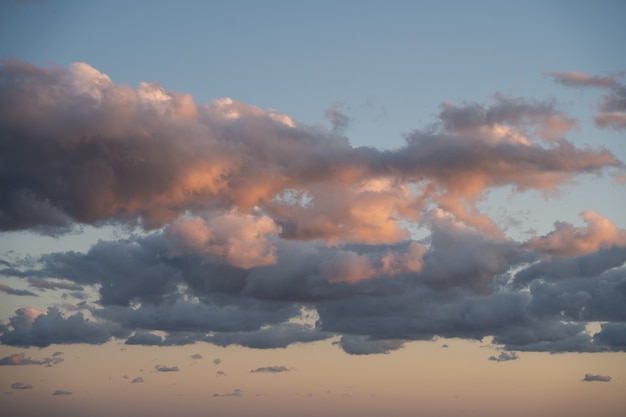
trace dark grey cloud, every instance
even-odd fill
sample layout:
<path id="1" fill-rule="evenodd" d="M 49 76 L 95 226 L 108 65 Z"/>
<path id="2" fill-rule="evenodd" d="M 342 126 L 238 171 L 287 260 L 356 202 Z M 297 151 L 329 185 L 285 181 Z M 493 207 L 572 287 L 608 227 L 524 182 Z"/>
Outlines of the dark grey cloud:
<path id="1" fill-rule="evenodd" d="M 26 290 L 15 289 L 9 286 L 4 284 L 0 284 L 0 291 L 10 295 L 25 296 L 38 296 L 38 295 L 30 291 Z"/>
<path id="2" fill-rule="evenodd" d="M 612 376 L 597 375 L 589 374 L 585 374 L 585 376 L 582 381 L 587 382 L 610 382 L 612 378 L 610 377 Z"/>
<path id="3" fill-rule="evenodd" d="M 293 370 L 293 368 L 289 368 L 285 366 L 279 365 L 276 365 L 272 366 L 260 367 L 249 371 L 252 373 L 279 373 L 288 372 L 292 370 Z"/>
<path id="4" fill-rule="evenodd" d="M 11 383 L 11 388 L 16 390 L 20 390 L 31 389 L 34 387 L 32 385 L 20 382 L 16 382 L 12 384 Z"/>
<path id="5" fill-rule="evenodd" d="M 487 359 L 491 361 L 501 362 L 508 361 L 516 360 L 520 359 L 516 352 L 499 352 L 501 353 L 497 356 L 491 356 Z"/>
<path id="6" fill-rule="evenodd" d="M 160 365 L 156 365 L 155 368 L 158 372 L 178 372 L 179 370 L 180 369 L 176 366 L 172 366 Z"/>
<path id="7" fill-rule="evenodd" d="M 149 332 L 137 331 L 126 340 L 125 344 L 130 345 L 160 346 L 163 342 L 163 338 L 159 335 Z"/>
<path id="8" fill-rule="evenodd" d="M 337 343 L 346 353 L 354 355 L 381 354 L 386 354 L 398 349 L 402 348 L 405 341 L 396 339 L 382 339 L 376 340 L 369 336 L 357 335 L 344 335 Z"/>
<path id="9" fill-rule="evenodd" d="M 259 349 L 263 349 L 284 348 L 295 343 L 305 343 L 328 339 L 332 334 L 296 324 L 287 323 L 280 325 L 252 331 L 227 333 L 216 333 L 206 337 L 204 340 L 219 346 L 238 345 Z"/>
<path id="10" fill-rule="evenodd" d="M 63 390 L 57 389 L 59 390 L 55 390 L 52 395 L 55 396 L 60 396 L 71 395 L 74 393 L 70 391 Z"/>

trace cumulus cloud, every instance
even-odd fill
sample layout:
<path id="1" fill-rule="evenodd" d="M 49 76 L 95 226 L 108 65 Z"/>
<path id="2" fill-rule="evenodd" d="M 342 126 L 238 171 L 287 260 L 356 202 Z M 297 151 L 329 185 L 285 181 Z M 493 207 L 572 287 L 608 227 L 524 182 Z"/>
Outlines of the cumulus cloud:
<path id="1" fill-rule="evenodd" d="M 487 359 L 491 361 L 501 362 L 508 361 L 516 360 L 520 359 L 516 352 L 499 352 L 501 353 L 497 356 L 491 356 Z"/>
<path id="2" fill-rule="evenodd" d="M 624 164 L 605 148 L 578 147 L 566 137 L 578 122 L 560 110 L 556 100 L 536 100 L 497 94 L 486 102 L 443 103 L 432 125 L 406 133 L 404 146 L 391 150 L 352 146 L 344 133 L 348 120 L 337 105 L 327 112 L 334 129 L 300 124 L 284 114 L 226 98 L 200 105 L 188 94 L 171 91 L 155 83 L 142 83 L 136 88 L 120 84 L 86 63 L 46 68 L 9 60 L 0 66 L 0 166 L 0 230 L 27 230 L 42 233 L 61 233 L 81 224 L 118 226 L 139 232 L 122 239 L 100 240 L 85 252 L 58 252 L 7 264 L 0 274 L 24 280 L 37 289 L 98 291 L 98 304 L 59 305 L 44 311 L 20 307 L 0 328 L 0 341 L 5 345 L 42 347 L 55 343 L 102 343 L 116 338 L 130 345 L 170 346 L 202 342 L 265 349 L 330 339 L 349 354 L 385 354 L 401 348 L 407 341 L 455 337 L 479 340 L 490 335 L 503 351 L 495 360 L 514 357 L 512 351 L 618 351 L 624 349 L 626 237 L 614 222 L 590 210 L 582 212 L 583 227 L 556 220 L 553 231 L 518 243 L 480 208 L 492 189 L 551 193 L 580 176 L 624 171 Z M 561 84 L 600 87 L 608 92 L 600 111 L 624 113 L 619 79 L 550 73 Z M 592 321 L 602 322 L 601 330 L 591 337 L 585 328 Z M 6 357 L 0 361 L 30 363 L 27 357 Z M 418 241 L 412 232 L 418 227 L 424 234 Z M 176 368 L 158 365 L 157 371 Z"/>
<path id="3" fill-rule="evenodd" d="M 176 366 L 171 366 L 171 367 L 164 365 L 156 365 L 155 368 L 158 372 L 178 372 L 179 370 L 180 369 Z"/>
<path id="4" fill-rule="evenodd" d="M 626 246 L 626 230 L 620 230 L 608 219 L 592 211 L 586 211 L 581 214 L 581 217 L 586 224 L 586 228 L 578 228 L 566 222 L 556 222 L 554 225 L 555 230 L 544 236 L 540 237 L 534 237 L 527 242 L 527 246 L 532 249 L 551 255 L 570 256 L 596 252 L 601 248 L 605 248 L 613 246 Z"/>
<path id="5" fill-rule="evenodd" d="M 260 367 L 252 370 L 249 372 L 254 373 L 279 373 L 288 372 L 292 370 L 292 368 L 288 368 L 288 367 L 280 365 L 280 366 L 276 365 L 274 366 Z"/>
<path id="6" fill-rule="evenodd" d="M 55 396 L 62 396 L 71 395 L 74 393 L 70 391 L 63 390 L 57 389 L 59 390 L 55 390 L 52 395 Z"/>
<path id="7" fill-rule="evenodd" d="M 20 390 L 31 389 L 34 387 L 32 385 L 23 383 L 21 382 L 16 382 L 12 384 L 11 383 L 11 388 L 16 390 Z"/>
<path id="8" fill-rule="evenodd" d="M 585 374 L 585 376 L 582 381 L 587 382 L 610 382 L 612 378 L 610 377 L 612 376 L 597 375 L 589 374 Z"/>

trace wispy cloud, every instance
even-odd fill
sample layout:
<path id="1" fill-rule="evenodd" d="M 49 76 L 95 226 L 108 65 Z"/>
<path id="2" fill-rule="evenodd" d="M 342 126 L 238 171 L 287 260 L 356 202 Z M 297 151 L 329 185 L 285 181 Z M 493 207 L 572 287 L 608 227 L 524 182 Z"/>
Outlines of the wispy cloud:
<path id="1" fill-rule="evenodd" d="M 38 296 L 38 295 L 30 291 L 26 290 L 15 289 L 9 286 L 4 284 L 0 284 L 0 291 L 10 295 L 25 296 Z"/>
<path id="2" fill-rule="evenodd" d="M 52 395 L 55 396 L 62 396 L 71 395 L 74 393 L 70 391 L 63 390 L 57 389 L 59 390 L 55 390 Z"/>
<path id="3" fill-rule="evenodd" d="M 236 389 L 231 392 L 227 393 L 215 393 L 214 392 L 213 397 L 239 397 L 243 396 L 243 391 L 240 390 L 240 389 Z"/>
<path id="4" fill-rule="evenodd" d="M 279 373 L 288 372 L 292 370 L 293 370 L 293 368 L 289 368 L 281 365 L 282 366 L 273 366 L 261 367 L 254 369 L 249 372 L 253 373 Z"/>
<path id="5" fill-rule="evenodd" d="M 132 384 L 139 383 L 143 383 L 144 381 L 145 380 L 141 377 L 138 377 L 134 378 L 131 382 Z"/>
<path id="6" fill-rule="evenodd" d="M 11 388 L 16 390 L 20 390 L 31 389 L 34 387 L 32 385 L 23 383 L 21 382 L 16 382 L 12 384 L 11 383 Z"/>

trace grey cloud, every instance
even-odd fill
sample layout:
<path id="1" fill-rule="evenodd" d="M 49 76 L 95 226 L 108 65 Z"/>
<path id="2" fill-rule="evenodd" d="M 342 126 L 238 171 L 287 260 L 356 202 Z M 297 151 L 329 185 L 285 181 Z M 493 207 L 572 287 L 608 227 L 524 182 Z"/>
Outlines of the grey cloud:
<path id="1" fill-rule="evenodd" d="M 215 393 L 214 392 L 213 397 L 239 397 L 243 396 L 243 391 L 240 390 L 240 389 L 236 389 L 231 392 L 227 393 Z"/>
<path id="2" fill-rule="evenodd" d="M 60 390 L 55 390 L 52 395 L 55 396 L 59 396 L 72 395 L 73 393 L 74 392 L 58 389 Z"/>
<path id="3" fill-rule="evenodd" d="M 499 352 L 501 353 L 497 356 L 491 356 L 487 359 L 491 361 L 501 362 L 508 361 L 516 360 L 520 359 L 516 352 Z"/>
<path id="4" fill-rule="evenodd" d="M 325 115 L 331 123 L 332 125 L 333 132 L 341 134 L 345 131 L 348 126 L 350 122 L 350 118 L 346 115 L 340 111 L 341 105 L 337 103 L 330 108 L 326 110 Z"/>
<path id="5" fill-rule="evenodd" d="M 279 373 L 288 372 L 292 370 L 292 368 L 290 368 L 280 365 L 282 366 L 274 366 L 260 367 L 250 371 L 252 373 Z"/>
<path id="6" fill-rule="evenodd" d="M 176 366 L 169 367 L 165 365 L 156 365 L 155 368 L 158 372 L 178 372 L 179 370 L 180 369 Z"/>
<path id="7" fill-rule="evenodd" d="M 11 388 L 17 390 L 32 389 L 33 387 L 32 385 L 23 383 L 21 382 L 16 382 L 11 385 Z"/>
<path id="8" fill-rule="evenodd" d="M 212 362 L 214 365 L 218 365 L 222 363 L 221 359 L 217 358 L 212 361 Z"/>
<path id="9" fill-rule="evenodd" d="M 212 343 L 219 346 L 226 346 L 234 344 L 252 348 L 261 349 L 284 348 L 295 343 L 304 343 L 324 340 L 332 336 L 332 334 L 321 331 L 300 325 L 287 323 L 276 326 L 264 328 L 257 330 L 244 332 L 224 333 L 216 333 L 205 338 L 205 341 Z"/>
<path id="10" fill-rule="evenodd" d="M 600 382 L 610 382 L 612 378 L 610 377 L 612 376 L 597 375 L 589 374 L 585 374 L 585 376 L 582 381 L 587 382 L 595 382 L 593 381 Z"/>
<path id="11" fill-rule="evenodd" d="M 343 335 L 338 343 L 345 352 L 354 355 L 382 354 L 386 354 L 403 347 L 404 340 L 376 340 L 368 336 L 354 335 Z"/>
<path id="12" fill-rule="evenodd" d="M 12 321 L 13 329 L 5 332 L 0 336 L 0 340 L 3 344 L 26 347 L 31 346 L 45 347 L 51 344 L 80 343 L 100 344 L 104 343 L 113 337 L 123 336 L 125 332 L 120 330 L 118 326 L 105 323 L 87 321 L 81 312 L 66 318 L 58 309 L 50 308 L 46 314 L 39 315 L 30 323 L 25 323 L 18 321 L 19 315 L 13 316 Z"/>
<path id="13" fill-rule="evenodd" d="M 217 371 L 216 374 L 216 376 L 226 376 L 226 373 L 222 371 Z"/>
<path id="14" fill-rule="evenodd" d="M 198 360 L 203 358 L 204 357 L 200 354 L 192 354 L 190 357 L 195 360 Z"/>
<path id="15" fill-rule="evenodd" d="M 31 277 L 28 280 L 30 286 L 40 289 L 62 289 L 76 291 L 82 291 L 83 287 L 75 283 L 71 282 L 59 282 Z"/>
<path id="16" fill-rule="evenodd" d="M 125 341 L 125 344 L 130 345 L 159 346 L 163 344 L 163 338 L 159 335 L 148 332 L 143 332 L 140 331 L 136 332 Z"/>
<path id="17" fill-rule="evenodd" d="M 626 323 L 622 322 L 609 322 L 607 323 L 602 323 L 600 332 L 596 333 L 593 338 L 601 344 L 607 346 L 612 350 L 626 352 Z M 622 292 L 624 292 L 623 287 L 622 286 Z"/>
<path id="18" fill-rule="evenodd" d="M 15 289 L 9 286 L 4 284 L 0 284 L 0 291 L 10 295 L 25 296 L 38 296 L 38 295 L 30 291 L 26 290 Z"/>
<path id="19" fill-rule="evenodd" d="M 138 377 L 134 378 L 131 382 L 132 384 L 139 383 L 143 383 L 144 381 L 145 380 L 141 377 Z"/>

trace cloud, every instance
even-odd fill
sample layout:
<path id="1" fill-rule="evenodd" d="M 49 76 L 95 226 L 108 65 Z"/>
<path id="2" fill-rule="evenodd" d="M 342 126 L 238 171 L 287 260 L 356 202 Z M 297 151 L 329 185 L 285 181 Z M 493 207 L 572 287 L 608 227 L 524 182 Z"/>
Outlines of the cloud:
<path id="1" fill-rule="evenodd" d="M 222 363 L 222 360 L 218 358 L 215 359 L 211 362 L 215 365 L 218 365 Z"/>
<path id="2" fill-rule="evenodd" d="M 243 396 L 243 391 L 240 390 L 240 389 L 236 389 L 231 392 L 227 393 L 215 393 L 214 392 L 213 397 L 239 397 Z"/>
<path id="3" fill-rule="evenodd" d="M 139 383 L 143 383 L 144 381 L 145 380 L 141 377 L 138 377 L 134 378 L 131 382 L 132 384 Z"/>
<path id="4" fill-rule="evenodd" d="M 33 359 L 29 357 L 26 357 L 25 353 L 21 352 L 23 353 L 14 354 L 1 358 L 0 359 L 0 366 L 10 366 L 33 365 L 42 365 L 50 367 L 64 362 L 64 359 L 60 357 L 60 355 L 53 354 L 52 357 L 48 357 L 40 360 Z"/>
<path id="5" fill-rule="evenodd" d="M 16 390 L 20 390 L 31 389 L 34 387 L 32 385 L 23 383 L 21 382 L 16 382 L 12 384 L 11 383 L 11 388 Z"/>
<path id="6" fill-rule="evenodd" d="M 252 373 L 279 373 L 288 372 L 292 370 L 292 368 L 288 368 L 284 366 L 280 365 L 282 366 L 274 366 L 260 367 L 250 371 Z"/>
<path id="7" fill-rule="evenodd" d="M 155 368 L 158 372 L 179 372 L 179 368 L 176 366 L 169 367 L 165 365 L 156 365 Z"/>
<path id="8" fill-rule="evenodd" d="M 578 72 L 546 72 L 545 75 L 549 76 L 559 83 L 571 87 L 589 87 L 610 88 L 619 86 L 619 83 L 615 77 L 607 76 L 592 76 Z"/>
<path id="9" fill-rule="evenodd" d="M 9 286 L 4 284 L 0 284 L 0 291 L 4 292 L 10 295 L 25 296 L 38 296 L 38 295 L 32 292 L 27 290 L 23 290 L 15 289 Z"/>
<path id="10" fill-rule="evenodd" d="M 603 100 L 599 107 L 599 112 L 595 117 L 595 123 L 597 127 L 618 130 L 622 130 L 626 129 L 626 86 L 618 80 L 625 74 L 622 72 L 615 76 L 591 76 L 580 73 L 560 73 L 546 73 L 558 82 L 564 85 L 572 87 L 596 87 L 610 90 L 603 98 Z"/>
<path id="11" fill-rule="evenodd" d="M 142 83 L 136 88 L 120 84 L 87 64 L 45 68 L 10 60 L 0 66 L 0 137 L 4 146 L 0 156 L 0 230 L 24 230 L 41 233 L 62 233 L 84 224 L 120 227 L 134 231 L 124 239 L 100 240 L 84 252 L 58 252 L 6 264 L 0 274 L 25 280 L 34 288 L 98 291 L 97 304 L 86 300 L 77 306 L 60 304 L 45 311 L 23 307 L 0 326 L 0 341 L 6 345 L 31 346 L 123 340 L 126 344 L 164 346 L 205 343 L 267 349 L 331 339 L 348 354 L 386 354 L 411 341 L 443 337 L 479 340 L 489 335 L 505 356 L 520 351 L 620 351 L 624 349 L 626 239 L 615 223 L 590 209 L 582 213 L 583 226 L 557 220 L 551 232 L 518 242 L 483 210 L 485 197 L 494 190 L 551 194 L 582 176 L 624 172 L 624 163 L 607 149 L 579 146 L 566 138 L 579 122 L 562 111 L 556 100 L 536 100 L 497 93 L 485 102 L 443 103 L 433 123 L 406 133 L 403 147 L 387 150 L 352 145 L 344 133 L 348 120 L 336 105 L 329 113 L 334 129 L 301 124 L 284 114 L 226 98 L 200 105 L 191 95 L 172 91 L 153 83 Z M 561 84 L 594 86 L 607 91 L 599 110 L 623 114 L 621 85 L 601 77 L 585 77 L 551 73 Z M 589 322 L 602 322 L 601 330 L 593 336 L 586 331 Z M 31 358 L 1 359 L 28 363 Z"/>
<path id="12" fill-rule="evenodd" d="M 596 252 L 601 248 L 607 248 L 613 246 L 626 246 L 626 230 L 620 230 L 608 219 L 592 211 L 585 211 L 580 216 L 587 225 L 585 229 L 576 227 L 566 222 L 556 222 L 554 225 L 555 230 L 544 236 L 540 237 L 534 237 L 527 242 L 527 246 L 531 249 L 537 250 L 550 255 L 571 256 Z"/>
<path id="13" fill-rule="evenodd" d="M 331 122 L 333 132 L 340 134 L 344 133 L 344 132 L 350 123 L 351 119 L 346 115 L 340 111 L 341 106 L 339 103 L 335 103 L 333 106 L 325 111 L 325 115 L 327 119 Z"/>
<path id="14" fill-rule="evenodd" d="M 58 389 L 60 390 L 55 390 L 52 395 L 55 396 L 60 396 L 71 395 L 74 393 L 69 391 Z"/>
<path id="15" fill-rule="evenodd" d="M 190 357 L 195 360 L 198 360 L 203 358 L 204 357 L 200 354 L 192 354 Z"/>
<path id="16" fill-rule="evenodd" d="M 520 359 L 516 352 L 500 352 L 500 353 L 497 357 L 495 356 L 491 356 L 487 359 L 491 361 L 501 362 L 508 361 L 516 360 Z"/>
<path id="17" fill-rule="evenodd" d="M 222 371 L 217 371 L 216 374 L 216 376 L 226 376 L 226 373 Z"/>
<path id="18" fill-rule="evenodd" d="M 66 318 L 58 309 L 51 307 L 46 313 L 26 308 L 16 310 L 16 314 L 8 320 L 14 329 L 4 332 L 0 337 L 0 342 L 9 345 L 26 347 L 31 346 L 45 347 L 51 344 L 76 343 L 102 344 L 115 336 L 122 336 L 125 331 L 120 331 L 118 326 L 91 321 L 85 318 L 83 314 L 79 312 Z"/>
<path id="19" fill-rule="evenodd" d="M 163 338 L 159 335 L 153 333 L 147 332 L 143 332 L 139 331 L 136 332 L 125 341 L 125 344 L 130 345 L 160 346 L 163 342 Z"/>
<path id="20" fill-rule="evenodd" d="M 597 375 L 589 374 L 585 374 L 585 376 L 582 381 L 587 382 L 610 382 L 612 378 L 610 377 L 612 376 Z"/>

